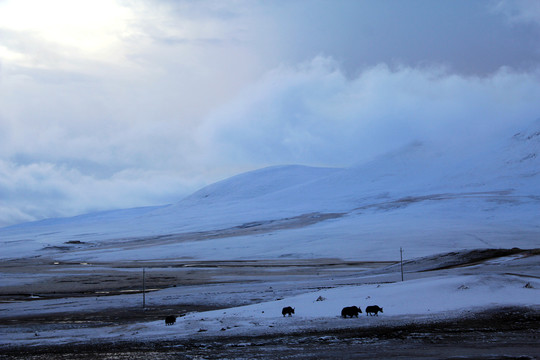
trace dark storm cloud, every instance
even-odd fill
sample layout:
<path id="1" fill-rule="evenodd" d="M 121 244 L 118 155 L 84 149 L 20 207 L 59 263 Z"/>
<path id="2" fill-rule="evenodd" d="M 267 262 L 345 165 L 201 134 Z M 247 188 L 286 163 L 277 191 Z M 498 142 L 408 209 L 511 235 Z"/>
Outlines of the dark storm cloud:
<path id="1" fill-rule="evenodd" d="M 502 5 L 497 9 L 498 1 L 434 1 L 426 0 L 398 1 L 382 0 L 378 1 L 323 1 L 305 2 L 301 1 L 281 2 L 267 6 L 268 18 L 275 21 L 271 26 L 271 31 L 279 34 L 275 46 L 280 49 L 279 55 L 294 61 L 300 61 L 322 54 L 331 56 L 341 62 L 348 72 L 357 73 L 359 69 L 379 63 L 404 64 L 412 66 L 442 64 L 456 72 L 467 74 L 486 74 L 496 71 L 502 66 L 509 66 L 519 70 L 533 68 L 540 59 L 540 30 L 537 23 L 509 23 L 507 13 L 502 11 Z"/>

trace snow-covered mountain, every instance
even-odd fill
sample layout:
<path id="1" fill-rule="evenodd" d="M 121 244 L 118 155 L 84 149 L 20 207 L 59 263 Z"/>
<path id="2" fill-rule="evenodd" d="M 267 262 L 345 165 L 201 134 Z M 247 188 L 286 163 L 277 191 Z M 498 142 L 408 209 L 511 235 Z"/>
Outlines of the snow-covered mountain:
<path id="1" fill-rule="evenodd" d="M 241 174 L 203 188 L 174 205 L 103 212 L 62 219 L 52 219 L 0 228 L 1 258 L 16 258 L 54 253 L 57 258 L 75 259 L 112 258 L 146 259 L 187 257 L 216 259 L 227 258 L 326 257 L 385 259 L 395 258 L 396 249 L 402 246 L 407 249 L 409 256 L 419 256 L 461 248 L 496 247 L 538 247 L 540 240 L 540 121 L 536 121 L 527 129 L 512 134 L 490 146 L 472 150 L 447 147 L 442 148 L 436 144 L 417 142 L 367 163 L 347 168 L 319 168 L 295 165 L 272 167 Z"/>

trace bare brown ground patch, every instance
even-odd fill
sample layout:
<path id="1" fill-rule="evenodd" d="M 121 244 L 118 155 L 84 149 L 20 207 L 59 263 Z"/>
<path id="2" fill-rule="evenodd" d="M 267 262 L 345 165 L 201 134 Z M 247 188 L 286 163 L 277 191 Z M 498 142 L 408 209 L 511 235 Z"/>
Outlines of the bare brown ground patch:
<path id="1" fill-rule="evenodd" d="M 274 279 L 290 280 L 311 278 L 315 279 L 333 276 L 337 270 L 340 275 L 353 274 L 362 270 L 386 266 L 395 262 L 344 261 L 339 259 L 297 259 L 214 261 L 179 260 L 175 261 L 131 261 L 92 263 L 75 263 L 57 262 L 50 259 L 39 258 L 34 261 L 26 259 L 18 261 L 10 261 L 0 265 L 0 272 L 13 275 L 20 279 L 17 284 L 0 285 L 0 302 L 25 301 L 34 301 L 72 297 L 91 297 L 142 293 L 143 267 L 145 271 L 145 291 L 148 292 L 176 286 L 262 282 Z"/>
<path id="2" fill-rule="evenodd" d="M 172 234 L 126 238 L 108 239 L 104 242 L 88 244 L 88 251 L 121 247 L 125 249 L 134 249 L 152 246 L 186 242 L 201 241 L 222 238 L 246 236 L 252 236 L 281 230 L 301 228 L 325 221 L 342 217 L 347 213 L 324 213 L 314 212 L 291 217 L 271 220 L 265 220 L 250 222 L 227 228 Z M 80 251 L 85 251 L 84 245 Z M 65 249 L 69 251 L 69 247 Z M 78 248 L 78 245 L 73 246 Z"/>

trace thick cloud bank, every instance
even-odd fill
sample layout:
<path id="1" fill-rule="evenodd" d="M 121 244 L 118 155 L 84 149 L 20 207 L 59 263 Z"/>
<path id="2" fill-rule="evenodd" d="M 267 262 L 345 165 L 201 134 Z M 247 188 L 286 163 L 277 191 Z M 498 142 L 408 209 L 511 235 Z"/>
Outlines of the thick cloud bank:
<path id="1" fill-rule="evenodd" d="M 282 67 L 269 73 L 240 98 L 212 116 L 200 130 L 198 136 L 211 151 L 212 162 L 233 164 L 244 163 L 253 165 L 262 164 L 297 163 L 315 165 L 346 166 L 401 147 L 413 141 L 429 141 L 445 147 L 466 148 L 470 151 L 496 141 L 540 117 L 540 72 L 520 73 L 504 68 L 486 77 L 464 76 L 447 73 L 444 68 L 430 68 L 390 67 L 383 64 L 366 69 L 356 77 L 348 78 L 332 58 L 319 57 L 296 67 Z"/>
<path id="2" fill-rule="evenodd" d="M 77 169 L 51 163 L 35 163 L 23 165 L 8 161 L 0 161 L 0 225 L 5 225 L 45 218 L 66 216 L 106 209 L 133 207 L 151 204 L 167 204 L 178 195 L 179 188 L 193 188 L 193 183 L 184 182 L 172 173 L 132 169 L 118 172 L 109 177 L 104 178 L 82 173 Z"/>

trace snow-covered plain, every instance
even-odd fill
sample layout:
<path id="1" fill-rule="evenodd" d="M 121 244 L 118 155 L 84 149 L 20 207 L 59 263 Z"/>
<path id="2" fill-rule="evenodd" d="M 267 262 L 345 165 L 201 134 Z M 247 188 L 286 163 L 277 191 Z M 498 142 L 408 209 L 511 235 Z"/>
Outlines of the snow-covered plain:
<path id="1" fill-rule="evenodd" d="M 3 326 L 0 345 L 17 344 L 31 345 L 86 342 L 98 340 L 103 341 L 154 341 L 225 336 L 274 334 L 317 330 L 390 325 L 403 325 L 417 322 L 436 321 L 444 318 L 465 316 L 480 310 L 506 306 L 522 306 L 539 309 L 540 305 L 540 279 L 527 279 L 530 287 L 524 287 L 525 279 L 512 275 L 451 275 L 425 278 L 402 282 L 353 286 L 344 286 L 305 293 L 280 300 L 264 302 L 243 306 L 211 311 L 190 313 L 178 318 L 174 326 L 165 326 L 163 320 L 101 327 L 71 326 L 67 328 L 40 328 L 28 325 L 24 327 Z M 376 316 L 366 316 L 365 311 L 357 318 L 342 319 L 340 315 L 342 307 L 356 305 L 365 310 L 365 305 L 380 304 L 384 311 Z M 77 312 L 80 305 L 71 298 L 71 302 L 62 301 L 56 305 L 66 312 Z M 295 307 L 295 314 L 290 317 L 281 315 L 281 309 L 286 306 Z M 138 297 L 124 298 L 123 306 L 130 306 L 129 302 L 138 301 Z M 167 289 L 160 296 L 174 296 L 174 289 Z"/>
<path id="2" fill-rule="evenodd" d="M 35 261 L 46 263 L 92 264 L 88 269 L 74 268 L 73 273 L 97 274 L 99 266 L 114 268 L 111 264 L 137 261 L 141 268 L 146 262 L 212 260 L 280 260 L 336 258 L 345 261 L 397 261 L 402 246 L 406 260 L 464 249 L 491 248 L 511 248 L 534 249 L 540 247 L 540 124 L 538 120 L 528 129 L 511 134 L 495 145 L 469 153 L 449 148 L 441 149 L 433 144 L 416 143 L 368 163 L 346 168 L 318 168 L 302 166 L 271 167 L 239 175 L 208 186 L 175 204 L 97 213 L 62 219 L 52 219 L 0 228 L 1 289 L 19 286 L 30 288 L 47 276 L 8 270 L 9 265 Z M 279 275 L 271 280 L 284 291 L 278 297 L 272 291 L 243 287 L 236 283 L 219 282 L 219 291 L 212 285 L 187 288 L 173 287 L 153 292 L 149 296 L 158 306 L 171 302 L 232 304 L 230 308 L 200 313 L 191 313 L 179 318 L 175 326 L 165 327 L 162 320 L 99 327 L 38 328 L 28 325 L 0 327 L 0 345 L 45 344 L 102 340 L 136 340 L 286 332 L 314 329 L 396 323 L 456 316 L 481 309 L 505 306 L 525 306 L 537 309 L 540 305 L 540 263 L 538 254 L 526 257 L 497 258 L 477 265 L 469 264 L 461 271 L 409 271 L 406 282 L 396 282 L 398 277 L 359 271 L 354 282 L 349 278 L 312 276 L 301 285 L 293 280 L 279 281 Z M 24 302 L 14 301 L 0 303 L 0 317 L 82 311 L 105 311 L 114 307 L 136 307 L 141 298 L 138 294 L 103 297 L 72 297 Z M 345 320 L 338 318 L 343 305 L 381 305 L 385 312 L 379 316 Z M 257 295 L 250 305 L 236 306 L 242 294 Z M 296 307 L 296 314 L 290 318 L 281 317 L 281 306 Z M 54 269 L 46 279 L 54 279 Z M 265 289 L 274 283 L 263 282 Z M 327 289 L 314 291 L 323 284 Z M 325 301 L 315 301 L 320 295 Z"/>

